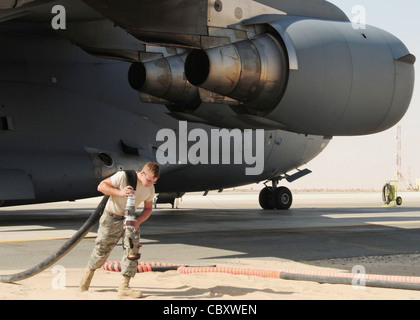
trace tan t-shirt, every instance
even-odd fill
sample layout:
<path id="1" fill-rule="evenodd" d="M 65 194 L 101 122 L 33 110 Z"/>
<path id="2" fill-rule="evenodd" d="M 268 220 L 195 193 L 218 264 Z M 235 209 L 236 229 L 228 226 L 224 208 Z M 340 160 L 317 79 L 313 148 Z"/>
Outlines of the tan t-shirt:
<path id="1" fill-rule="evenodd" d="M 125 215 L 125 210 L 127 198 L 126 197 L 110 196 L 107 204 L 104 210 L 116 215 L 123 216 Z M 155 190 L 153 185 L 149 187 L 144 187 L 141 182 L 137 179 L 135 208 L 137 208 L 142 202 L 147 201 L 153 201 Z M 120 190 L 127 186 L 127 182 L 126 175 L 124 171 L 120 171 L 111 176 L 112 186 Z"/>

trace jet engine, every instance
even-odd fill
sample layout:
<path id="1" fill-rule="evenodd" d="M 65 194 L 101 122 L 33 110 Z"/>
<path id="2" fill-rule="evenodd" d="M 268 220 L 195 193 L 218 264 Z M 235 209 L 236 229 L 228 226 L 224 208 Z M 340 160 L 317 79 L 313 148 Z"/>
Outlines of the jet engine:
<path id="1" fill-rule="evenodd" d="M 198 88 L 192 85 L 185 79 L 184 70 L 184 57 L 180 55 L 173 55 L 173 56 L 141 62 L 133 63 L 129 69 L 128 78 L 130 85 L 133 89 L 138 90 L 142 99 L 148 102 L 176 105 L 184 109 L 195 109 L 201 102 L 199 97 Z"/>
<path id="2" fill-rule="evenodd" d="M 413 91 L 414 81 L 414 66 L 415 59 L 400 40 L 385 31 L 369 26 L 364 29 L 356 29 L 348 22 L 286 16 L 280 20 L 273 22 L 265 22 L 266 30 L 254 38 L 203 50 L 192 50 L 186 59 L 185 72 L 188 81 L 193 85 L 235 100 L 240 104 L 233 109 L 240 115 L 249 114 L 256 118 L 270 121 L 271 126 L 276 123 L 278 128 L 300 133 L 329 136 L 342 135 L 358 135 L 376 133 L 392 127 L 403 117 L 409 105 Z M 263 24 L 251 19 L 244 24 Z"/>
<path id="3" fill-rule="evenodd" d="M 287 83 L 288 70 L 286 53 L 280 42 L 272 34 L 264 34 L 254 38 L 207 50 L 194 50 L 188 56 L 185 67 L 186 77 L 192 84 L 216 93 L 232 98 L 258 110 L 271 110 L 279 103 Z"/>

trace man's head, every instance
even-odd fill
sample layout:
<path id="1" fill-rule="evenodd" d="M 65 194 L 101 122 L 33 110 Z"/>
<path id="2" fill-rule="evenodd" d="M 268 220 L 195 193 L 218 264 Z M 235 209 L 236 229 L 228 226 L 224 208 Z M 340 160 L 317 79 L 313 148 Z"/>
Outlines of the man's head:
<path id="1" fill-rule="evenodd" d="M 152 185 L 157 181 L 160 176 L 160 165 L 156 163 L 152 162 L 148 162 L 143 168 L 139 174 L 139 180 L 141 181 L 143 185 L 147 187 Z"/>

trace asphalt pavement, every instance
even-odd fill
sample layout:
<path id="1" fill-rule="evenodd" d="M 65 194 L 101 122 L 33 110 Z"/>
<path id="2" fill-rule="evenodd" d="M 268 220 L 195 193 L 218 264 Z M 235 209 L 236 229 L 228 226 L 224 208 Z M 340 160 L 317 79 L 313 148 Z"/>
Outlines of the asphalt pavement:
<path id="1" fill-rule="evenodd" d="M 246 259 L 307 261 L 337 258 L 346 258 L 382 255 L 410 254 L 419 252 L 420 236 L 420 193 L 403 193 L 403 206 L 385 206 L 382 202 L 380 193 L 295 193 L 293 207 L 287 211 L 266 211 L 259 208 L 257 192 L 212 192 L 205 196 L 200 193 L 186 194 L 178 204 L 178 209 L 172 209 L 170 205 L 160 204 L 153 212 L 151 218 L 142 225 L 142 261 L 189 264 L 215 264 L 229 262 L 235 259 Z M 57 250 L 86 220 L 99 202 L 100 197 L 78 201 L 0 208 L 0 270 L 23 270 L 33 266 Z M 60 265 L 70 268 L 85 267 L 93 246 L 96 233 L 95 227 L 78 246 L 60 261 Z M 113 251 L 109 259 L 119 261 L 123 252 L 119 244 Z"/>

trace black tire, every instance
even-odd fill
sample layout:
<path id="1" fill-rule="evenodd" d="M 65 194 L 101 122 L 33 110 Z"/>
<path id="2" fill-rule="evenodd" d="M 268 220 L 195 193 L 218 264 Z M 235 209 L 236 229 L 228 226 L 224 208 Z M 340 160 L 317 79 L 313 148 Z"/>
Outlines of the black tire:
<path id="1" fill-rule="evenodd" d="M 269 210 L 274 209 L 273 192 L 273 188 L 271 187 L 265 187 L 260 191 L 259 198 L 259 203 L 261 207 L 265 210 Z"/>
<path id="2" fill-rule="evenodd" d="M 291 207 L 293 200 L 292 194 L 290 190 L 288 188 L 284 187 L 280 187 L 276 189 L 275 189 L 273 194 L 274 200 L 274 204 L 275 208 L 282 210 L 287 210 Z"/>
<path id="3" fill-rule="evenodd" d="M 403 201 L 402 198 L 398 196 L 396 199 L 396 202 L 397 206 L 401 206 Z"/>

